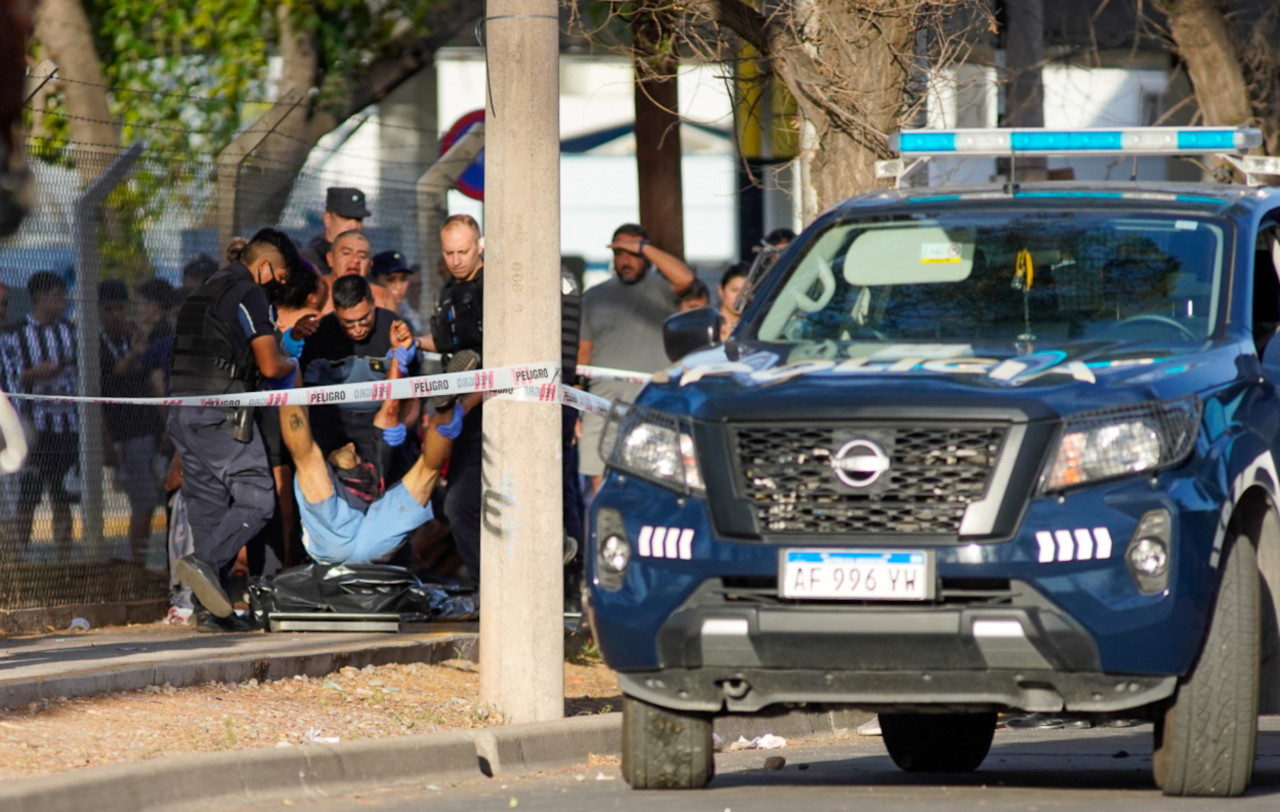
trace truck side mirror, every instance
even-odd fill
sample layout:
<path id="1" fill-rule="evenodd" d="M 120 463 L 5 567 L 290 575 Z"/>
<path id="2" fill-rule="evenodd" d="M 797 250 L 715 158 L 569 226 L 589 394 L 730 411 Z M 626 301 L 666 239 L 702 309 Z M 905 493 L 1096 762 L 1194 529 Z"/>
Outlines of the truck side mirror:
<path id="1" fill-rule="evenodd" d="M 674 362 L 693 352 L 715 346 L 721 343 L 720 335 L 723 323 L 723 318 L 717 309 L 709 306 L 674 314 L 666 319 L 663 326 L 663 338 L 665 351 L 669 359 Z"/>

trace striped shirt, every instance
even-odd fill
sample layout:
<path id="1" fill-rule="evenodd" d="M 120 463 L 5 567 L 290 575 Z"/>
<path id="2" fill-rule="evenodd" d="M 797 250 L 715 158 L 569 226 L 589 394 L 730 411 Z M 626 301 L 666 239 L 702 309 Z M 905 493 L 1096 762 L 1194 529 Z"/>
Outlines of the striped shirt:
<path id="1" fill-rule="evenodd" d="M 74 329 L 68 320 L 60 318 L 48 324 L 39 324 L 31 315 L 4 336 L 5 391 L 45 395 L 72 396 L 77 395 L 77 352 Z M 37 430 L 59 433 L 78 431 L 77 404 L 46 401 L 32 401 L 19 398 L 14 400 L 21 412 L 31 420 Z M 22 382 L 22 372 L 49 361 L 59 365 L 62 370 L 54 377 Z"/>

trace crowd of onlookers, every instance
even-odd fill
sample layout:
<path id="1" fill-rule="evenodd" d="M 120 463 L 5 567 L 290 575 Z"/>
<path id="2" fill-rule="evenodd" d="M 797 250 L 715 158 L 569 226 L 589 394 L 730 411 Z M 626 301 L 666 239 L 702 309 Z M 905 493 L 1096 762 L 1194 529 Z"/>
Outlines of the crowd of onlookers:
<path id="1" fill-rule="evenodd" d="M 384 381 L 393 366 L 401 376 L 473 368 L 483 364 L 483 244 L 478 223 L 466 215 L 451 216 L 441 229 L 442 255 L 431 271 L 440 274 L 438 299 L 422 308 L 423 273 L 396 250 L 376 251 L 362 225 L 371 212 L 358 188 L 330 188 L 321 233 L 302 248 L 295 268 L 264 283 L 280 353 L 296 359 L 296 386 Z M 644 228 L 628 223 L 611 238 L 614 276 L 583 293 L 570 273 L 563 273 L 564 379 L 573 384 L 576 363 L 653 373 L 666 365 L 661 332 L 664 319 L 676 311 L 710 305 L 710 291 L 680 258 L 651 243 Z M 235 240 L 220 262 L 202 254 L 185 264 L 180 288 L 156 276 L 131 285 L 109 278 L 98 287 L 99 394 L 110 398 L 167 397 L 177 332 L 183 308 L 224 265 L 243 262 L 247 240 Z M 157 511 L 169 510 L 170 564 L 189 551 L 193 527 L 184 526 L 181 462 L 171 439 L 164 406 L 108 404 L 101 409 L 102 448 L 114 488 L 128 499 L 127 556 L 145 566 Z M 390 422 L 379 403 L 312 406 L 307 429 L 345 495 L 374 503 L 410 471 L 421 454 L 431 414 L 454 408 L 453 402 L 425 399 L 399 403 Z M 64 561 L 72 558 L 74 488 L 68 487 L 80 456 L 79 409 L 71 402 L 16 400 L 32 441 L 28 465 L 21 473 L 0 479 L 0 549 L 29 560 L 35 509 L 47 496 L 55 554 Z M 431 518 L 382 560 L 412 568 L 423 576 L 474 585 L 479 577 L 482 406 L 459 410 L 448 464 L 431 498 Z M 47 270 L 26 280 L 31 312 L 17 322 L 9 320 L 10 289 L 0 286 L 0 384 L 7 393 L 81 395 L 76 327 L 68 318 L 68 279 Z M 275 489 L 273 518 L 240 552 L 230 570 L 231 577 L 263 574 L 314 559 L 298 517 L 288 429 L 282 435 L 278 410 L 265 408 L 251 415 L 264 443 Z M 597 448 L 603 421 L 565 408 L 565 557 L 571 577 L 581 565 L 584 498 L 605 470 Z M 750 264 L 738 262 L 724 271 L 716 296 L 727 336 L 738 319 L 737 304 Z M 640 385 L 599 377 L 590 383 L 592 391 L 611 399 L 634 397 Z M 190 615 L 191 600 L 175 583 L 174 622 Z M 334 461 L 346 450 L 360 463 L 350 469 Z M 795 236 L 782 229 L 769 236 L 774 246 Z M 578 584 L 569 577 L 566 594 L 571 602 Z M 502 284 L 501 268 L 489 272 Z"/>
<path id="2" fill-rule="evenodd" d="M 172 317 L 183 298 L 218 267 L 212 259 L 202 256 L 186 264 L 182 288 L 152 277 L 130 289 L 122 280 L 102 281 L 98 291 L 100 393 L 107 397 L 163 396 L 172 346 Z M 77 488 L 67 486 L 86 474 L 77 470 L 81 429 L 78 408 L 74 403 L 18 399 L 16 404 L 30 439 L 30 455 L 24 472 L 0 479 L 4 520 L 0 522 L 0 537 L 8 550 L 26 551 L 31 540 L 35 509 L 47 494 L 52 517 L 52 535 L 61 558 L 69 559 L 73 540 L 72 505 L 78 499 Z M 5 326 L 0 336 L 0 386 L 5 392 L 63 396 L 80 394 L 77 329 L 68 316 L 68 280 L 58 273 L 41 270 L 26 280 L 31 309 L 25 318 L 13 323 L 7 316 L 13 291 L 0 284 L 0 318 Z M 160 408 L 107 405 L 101 410 L 103 460 L 113 469 L 115 486 L 127 495 L 130 512 L 127 535 L 132 556 L 140 561 L 150 540 L 152 516 L 162 501 L 157 475 L 164 434 L 164 417 Z"/>

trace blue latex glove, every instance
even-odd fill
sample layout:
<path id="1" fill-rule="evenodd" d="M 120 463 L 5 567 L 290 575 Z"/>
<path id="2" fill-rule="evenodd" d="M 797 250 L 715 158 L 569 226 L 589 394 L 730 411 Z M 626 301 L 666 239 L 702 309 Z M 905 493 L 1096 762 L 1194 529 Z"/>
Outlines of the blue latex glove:
<path id="1" fill-rule="evenodd" d="M 388 446 L 397 447 L 404 443 L 406 436 L 406 428 L 402 423 L 397 425 L 383 429 L 383 437 Z"/>
<path id="2" fill-rule="evenodd" d="M 401 375 L 408 375 L 408 364 L 413 360 L 415 353 L 415 348 L 408 348 L 399 347 L 390 349 L 386 356 L 388 360 L 394 358 L 397 363 Z"/>
<path id="3" fill-rule="evenodd" d="M 271 379 L 266 379 L 271 385 L 264 388 L 271 390 L 295 388 L 302 386 L 301 373 L 300 369 L 295 359 L 294 368 L 279 378 Z"/>
<path id="4" fill-rule="evenodd" d="M 292 358 L 296 358 L 300 356 L 304 346 L 305 340 L 294 335 L 292 327 L 284 332 L 281 341 L 282 348 L 287 355 Z"/>
<path id="5" fill-rule="evenodd" d="M 441 424 L 436 427 L 439 434 L 447 439 L 454 440 L 459 436 L 462 430 L 465 411 L 460 403 L 454 407 L 453 415 L 450 422 Z"/>

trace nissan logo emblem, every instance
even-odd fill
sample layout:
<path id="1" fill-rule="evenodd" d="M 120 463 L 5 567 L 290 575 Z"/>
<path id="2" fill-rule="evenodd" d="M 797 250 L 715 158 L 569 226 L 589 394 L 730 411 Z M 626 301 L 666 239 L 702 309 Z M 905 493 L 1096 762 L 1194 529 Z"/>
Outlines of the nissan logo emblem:
<path id="1" fill-rule="evenodd" d="M 859 438 L 847 442 L 836 451 L 831 462 L 832 469 L 839 480 L 847 486 L 860 489 L 869 487 L 879 480 L 890 467 L 890 458 L 881 446 L 871 440 Z"/>

